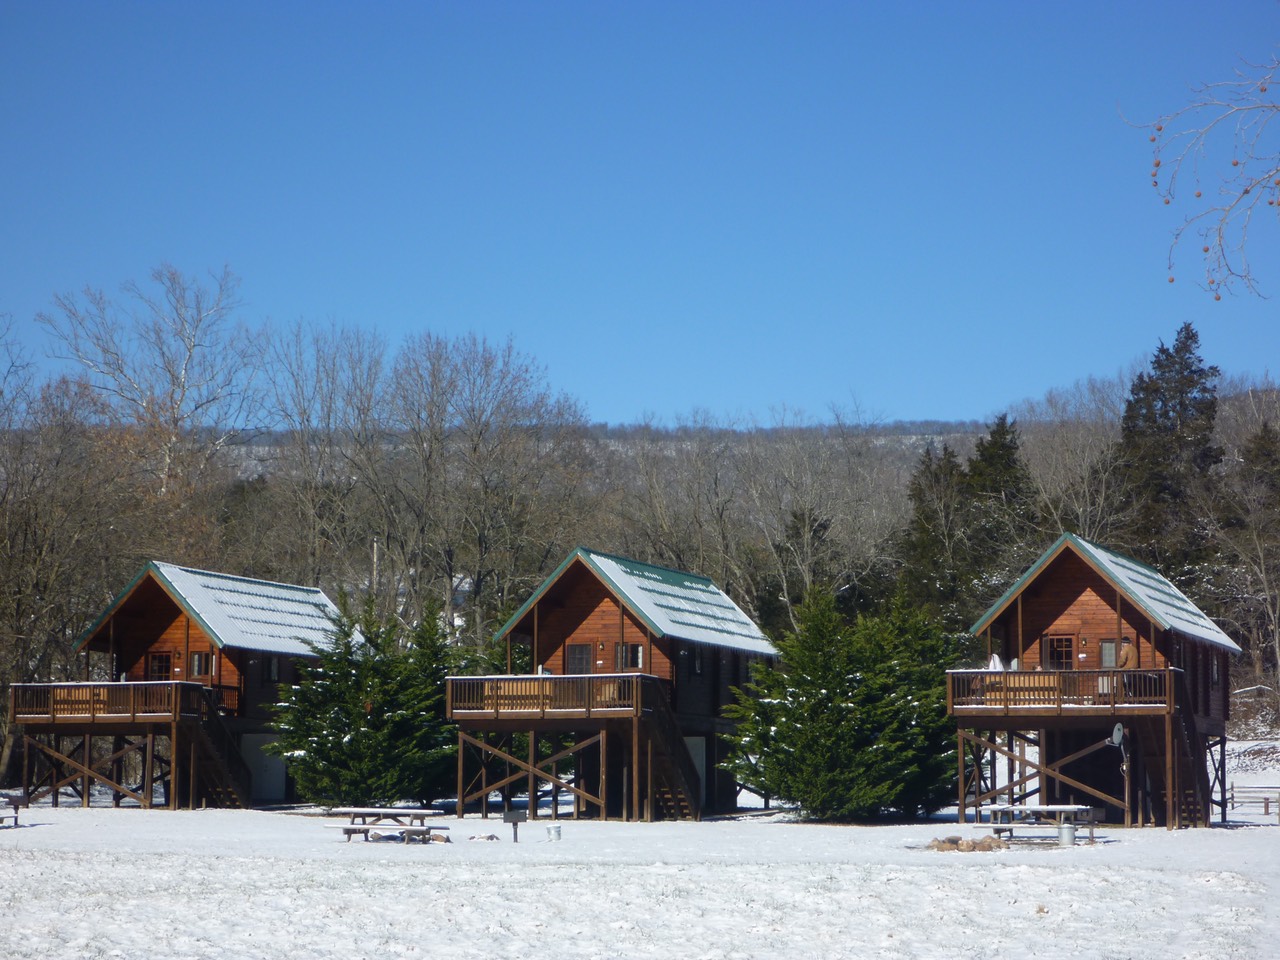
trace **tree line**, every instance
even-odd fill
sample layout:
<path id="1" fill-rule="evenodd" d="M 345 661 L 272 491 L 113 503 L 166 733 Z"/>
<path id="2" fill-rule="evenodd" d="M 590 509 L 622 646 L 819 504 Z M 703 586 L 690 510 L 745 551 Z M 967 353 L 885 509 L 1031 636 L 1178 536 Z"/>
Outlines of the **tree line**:
<path id="1" fill-rule="evenodd" d="M 255 329 L 241 320 L 237 280 L 228 270 L 198 278 L 164 265 L 111 297 L 95 290 L 58 297 L 38 320 L 71 368 L 45 377 L 20 347 L 13 321 L 0 325 L 0 685 L 75 677 L 73 641 L 148 558 L 321 587 L 367 600 L 378 616 L 407 626 L 438 616 L 464 669 L 493 667 L 488 639 L 538 584 L 578 543 L 713 577 L 777 639 L 796 631 L 802 602 L 820 587 L 845 619 L 906 601 L 958 636 L 1065 529 L 1155 565 L 1216 617 L 1247 650 L 1244 667 L 1258 682 L 1271 684 L 1280 648 L 1280 396 L 1270 381 L 1229 382 L 1200 357 L 1198 336 L 1189 324 L 1131 372 L 1051 390 L 983 424 L 889 425 L 837 410 L 820 422 L 786 410 L 758 423 L 693 414 L 676 425 L 600 426 L 513 342 L 420 333 L 393 345 L 365 328 L 297 324 L 286 330 Z"/>

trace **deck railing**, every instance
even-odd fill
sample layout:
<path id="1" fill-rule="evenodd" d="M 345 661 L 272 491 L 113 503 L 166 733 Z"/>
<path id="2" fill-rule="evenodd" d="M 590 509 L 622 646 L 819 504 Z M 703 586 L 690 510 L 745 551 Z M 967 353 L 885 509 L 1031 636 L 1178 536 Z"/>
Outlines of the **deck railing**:
<path id="1" fill-rule="evenodd" d="M 448 712 L 450 717 L 531 718 L 618 716 L 638 715 L 645 700 L 645 689 L 652 689 L 648 696 L 660 695 L 657 678 L 639 674 L 596 674 L 561 676 L 541 675 L 519 676 L 454 677 L 448 678 Z"/>
<path id="2" fill-rule="evenodd" d="M 1171 670 L 1093 670 L 1025 671 L 957 670 L 948 672 L 948 713 L 1027 712 L 1064 713 L 1083 710 L 1097 713 L 1121 710 L 1160 712 L 1172 710 L 1174 693 Z"/>
<path id="3" fill-rule="evenodd" d="M 11 723 L 133 722 L 140 721 L 151 722 L 203 717 L 208 708 L 202 684 L 187 682 L 13 684 L 10 688 L 9 718 Z"/>

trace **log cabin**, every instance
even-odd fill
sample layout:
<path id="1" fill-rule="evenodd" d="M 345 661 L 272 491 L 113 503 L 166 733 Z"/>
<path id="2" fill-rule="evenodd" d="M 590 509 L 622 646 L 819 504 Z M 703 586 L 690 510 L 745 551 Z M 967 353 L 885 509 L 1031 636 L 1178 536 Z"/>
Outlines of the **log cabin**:
<path id="1" fill-rule="evenodd" d="M 448 713 L 459 727 L 458 811 L 478 802 L 485 811 L 492 791 L 526 790 L 532 799 L 544 788 L 551 792 L 551 815 L 557 817 L 561 796 L 573 795 L 573 816 L 642 820 L 669 818 L 699 819 L 703 813 L 736 808 L 738 785 L 719 766 L 725 755 L 724 736 L 734 728 L 720 714 L 733 699 L 731 689 L 747 682 L 752 662 L 776 660 L 776 650 L 742 609 L 708 578 L 578 547 L 499 630 L 496 641 L 505 645 L 508 672 L 501 676 L 448 678 Z M 512 671 L 519 659 L 529 666 L 523 675 Z M 528 815 L 537 816 L 537 803 L 530 803 Z"/>
<path id="2" fill-rule="evenodd" d="M 167 807 L 240 806 L 284 800 L 291 794 L 283 762 L 262 750 L 274 736 L 267 727 L 279 684 L 296 682 L 298 663 L 330 637 L 337 608 L 321 590 L 248 578 L 151 561 L 75 643 L 84 656 L 84 683 L 18 684 L 10 689 L 10 721 L 24 736 L 24 788 L 33 800 L 50 794 L 55 804 L 63 787 L 74 789 L 87 807 L 94 786 L 109 791 L 116 806 L 126 798 L 150 808 L 159 789 Z"/>
<path id="3" fill-rule="evenodd" d="M 1230 661 L 1241 649 L 1199 608 L 1157 570 L 1071 534 L 1064 534 L 970 629 L 985 645 L 988 664 L 984 669 L 949 671 L 948 708 L 958 725 L 958 797 L 961 822 L 969 804 L 978 809 L 990 802 L 1091 805 L 1110 823 L 1175 827 L 1208 825 L 1215 805 L 1226 816 L 1225 754 Z"/>

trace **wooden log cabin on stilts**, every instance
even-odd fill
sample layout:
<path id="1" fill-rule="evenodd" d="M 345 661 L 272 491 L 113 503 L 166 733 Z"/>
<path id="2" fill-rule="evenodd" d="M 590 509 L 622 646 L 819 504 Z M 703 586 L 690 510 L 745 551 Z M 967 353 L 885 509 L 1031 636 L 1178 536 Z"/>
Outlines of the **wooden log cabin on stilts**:
<path id="1" fill-rule="evenodd" d="M 84 655 L 84 682 L 12 685 L 10 692 L 10 721 L 23 735 L 24 789 L 33 800 L 50 795 L 55 805 L 63 788 L 72 788 L 87 807 L 94 787 L 109 793 L 115 806 L 128 799 L 147 809 L 155 805 L 158 790 L 166 807 L 237 806 L 288 799 L 290 791 L 283 762 L 261 750 L 274 736 L 267 727 L 279 684 L 296 682 L 296 661 L 313 656 L 311 645 L 328 642 L 337 608 L 322 591 L 150 561 L 75 645 Z"/>
<path id="2" fill-rule="evenodd" d="M 733 729 L 720 712 L 733 699 L 729 688 L 745 684 L 752 661 L 776 659 L 776 651 L 749 617 L 708 578 L 580 548 L 574 551 L 502 628 L 496 639 L 507 646 L 507 675 L 448 679 L 448 713 L 459 727 L 458 811 L 478 803 L 485 813 L 492 792 L 528 791 L 531 816 L 536 816 L 539 789 L 550 789 L 552 817 L 557 816 L 560 797 L 573 796 L 573 815 L 623 819 L 700 818 L 703 813 L 736 808 L 738 785 L 718 767 L 725 754 L 723 736 Z M 531 673 L 514 674 L 516 660 L 525 659 Z"/>
<path id="3" fill-rule="evenodd" d="M 1123 825 L 1208 826 L 1214 805 L 1226 819 L 1225 753 L 1230 659 L 1240 648 L 1171 582 L 1150 567 L 1067 533 L 970 629 L 986 642 L 987 669 L 949 671 L 947 708 L 958 724 L 958 804 L 962 823 L 968 809 L 991 803 L 1086 804 L 1100 809 L 1106 821 Z"/>

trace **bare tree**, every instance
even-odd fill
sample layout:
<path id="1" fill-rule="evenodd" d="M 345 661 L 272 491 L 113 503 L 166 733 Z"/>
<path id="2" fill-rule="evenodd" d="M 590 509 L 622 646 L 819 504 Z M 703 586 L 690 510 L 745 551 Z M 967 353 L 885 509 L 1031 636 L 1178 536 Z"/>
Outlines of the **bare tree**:
<path id="1" fill-rule="evenodd" d="M 253 426 L 260 411 L 260 394 L 256 380 L 262 356 L 261 338 L 236 321 L 238 280 L 226 269 L 212 277 L 211 288 L 166 264 L 152 270 L 150 287 L 131 282 L 123 286 L 124 303 L 117 303 L 99 291 L 87 288 L 80 297 L 59 294 L 55 299 L 57 311 L 36 316 L 68 351 L 61 357 L 80 364 L 93 387 L 107 397 L 124 420 L 132 423 L 151 451 L 155 488 L 161 498 L 169 494 L 176 483 L 192 483 L 219 452 Z"/>
<path id="2" fill-rule="evenodd" d="M 141 524 L 137 491 L 128 467 L 129 443 L 111 421 L 110 411 L 86 384 L 66 378 L 37 387 L 12 366 L 1 387 L 5 419 L 0 425 L 0 698 L 6 697 L 10 683 L 66 679 L 76 668 L 71 645 L 138 560 L 134 532 Z M 0 742 L 6 732 L 0 710 Z M 0 774 L 4 768 L 4 751 L 0 751 Z"/>
<path id="3" fill-rule="evenodd" d="M 1257 294 L 1259 285 L 1250 254 L 1255 215 L 1261 215 L 1271 228 L 1280 210 L 1280 142 L 1272 125 L 1280 108 L 1273 89 L 1280 60 L 1274 56 L 1260 64 L 1243 63 L 1232 78 L 1195 87 L 1190 102 L 1146 125 L 1153 148 L 1152 185 L 1166 206 L 1176 204 L 1187 212 L 1174 234 L 1169 253 L 1170 281 L 1174 279 L 1175 250 L 1191 241 L 1200 247 L 1204 266 L 1203 285 L 1217 300 L 1236 283 Z"/>
<path id="4" fill-rule="evenodd" d="M 701 573 L 730 588 L 747 589 L 748 573 L 739 556 L 745 534 L 740 465 L 740 437 L 732 421 L 719 422 L 703 411 L 698 411 L 668 431 L 648 421 L 633 432 L 625 447 L 623 472 L 628 492 L 624 508 L 627 521 L 624 538 L 628 552 L 659 564 Z"/>
<path id="5" fill-rule="evenodd" d="M 315 330 L 298 324 L 272 342 L 272 385 L 275 415 L 283 429 L 268 483 L 268 506 L 277 505 L 278 511 L 260 531 L 259 542 L 266 542 L 271 554 L 262 561 L 279 565 L 278 577 L 340 591 L 373 576 L 371 514 L 365 507 L 368 488 L 361 488 L 351 461 L 353 428 L 349 413 L 361 415 L 367 405 L 352 398 L 351 393 L 367 392 L 368 368 L 380 369 L 384 348 L 379 340 L 366 333 L 334 327 Z"/>
<path id="6" fill-rule="evenodd" d="M 1037 511 L 1048 536 L 1068 530 L 1099 543 L 1112 543 L 1131 517 L 1132 505 L 1116 450 L 1130 377 L 1122 374 L 1112 378 L 1088 378 L 1069 387 L 1049 391 L 1042 400 L 1025 402 L 1015 409 L 1022 436 L 1021 451 L 1037 493 Z"/>

